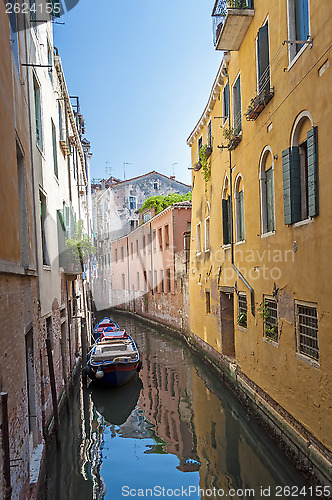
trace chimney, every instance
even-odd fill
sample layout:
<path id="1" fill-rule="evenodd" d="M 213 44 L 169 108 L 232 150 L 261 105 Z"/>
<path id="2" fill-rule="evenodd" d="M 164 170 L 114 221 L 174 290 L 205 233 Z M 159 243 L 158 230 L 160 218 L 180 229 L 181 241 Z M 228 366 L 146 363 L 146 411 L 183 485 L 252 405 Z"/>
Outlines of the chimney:
<path id="1" fill-rule="evenodd" d="M 170 176 L 171 181 L 172 180 L 175 180 L 175 176 Z"/>

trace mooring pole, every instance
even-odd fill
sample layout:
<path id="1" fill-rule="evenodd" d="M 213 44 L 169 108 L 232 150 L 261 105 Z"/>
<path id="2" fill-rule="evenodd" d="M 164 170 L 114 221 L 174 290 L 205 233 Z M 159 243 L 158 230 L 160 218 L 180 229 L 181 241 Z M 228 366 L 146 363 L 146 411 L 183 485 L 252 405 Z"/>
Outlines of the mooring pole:
<path id="1" fill-rule="evenodd" d="M 53 408 L 54 419 L 55 433 L 57 447 L 60 447 L 60 434 L 59 417 L 57 397 L 56 388 L 54 368 L 51 342 L 50 338 L 47 338 L 46 341 L 47 354 L 48 360 L 50 379 L 51 389 Z"/>
<path id="2" fill-rule="evenodd" d="M 81 335 L 82 355 L 82 365 L 84 366 L 87 361 L 87 328 L 86 319 L 82 317 L 81 318 Z"/>
<path id="3" fill-rule="evenodd" d="M 4 478 L 5 492 L 5 500 L 10 500 L 12 495 L 11 479 L 10 470 L 10 459 L 9 436 L 9 430 L 8 407 L 8 393 L 2 392 L 1 395 L 2 419 L 1 425 L 2 435 L 2 444 L 4 463 L 3 474 Z"/>

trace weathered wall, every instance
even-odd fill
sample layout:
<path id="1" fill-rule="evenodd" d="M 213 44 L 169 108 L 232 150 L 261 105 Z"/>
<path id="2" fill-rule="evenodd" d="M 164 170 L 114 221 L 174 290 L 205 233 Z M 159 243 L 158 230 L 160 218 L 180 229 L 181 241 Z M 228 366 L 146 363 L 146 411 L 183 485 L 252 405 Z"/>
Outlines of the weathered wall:
<path id="1" fill-rule="evenodd" d="M 206 190 L 201 172 L 193 172 L 192 238 L 190 280 L 190 312 L 192 332 L 219 352 L 225 353 L 223 341 L 223 316 L 220 310 L 220 291 L 229 291 L 234 298 L 233 324 L 235 351 L 231 358 L 242 371 L 317 439 L 326 450 L 331 450 L 332 422 L 330 417 L 331 371 L 331 351 L 329 319 L 331 312 L 330 288 L 331 278 L 331 204 L 329 174 L 329 104 L 327 100 L 332 84 L 331 68 L 327 68 L 323 74 L 319 70 L 329 57 L 330 35 L 327 20 L 331 15 L 331 5 L 311 0 L 310 5 L 310 28 L 314 43 L 312 48 L 307 47 L 293 65 L 288 68 L 289 63 L 287 46 L 281 43 L 288 39 L 286 2 L 268 4 L 262 1 L 255 2 L 255 14 L 239 51 L 231 51 L 228 67 L 229 80 L 231 88 L 240 71 L 241 77 L 242 120 L 242 140 L 230 157 L 227 149 L 220 150 L 217 146 L 228 143 L 223 134 L 222 123 L 213 117 L 222 116 L 222 88 L 228 82 L 226 77 L 216 91 L 221 94 L 214 102 L 208 118 L 212 118 L 213 150 L 211 158 L 211 177 Z M 319 215 L 304 222 L 288 226 L 284 224 L 282 152 L 291 145 L 292 130 L 297 117 L 302 111 L 309 112 L 313 125 L 318 127 L 319 179 Z M 253 288 L 255 315 L 251 314 L 249 290 L 233 270 L 231 263 L 231 245 L 223 245 L 222 208 L 222 194 L 229 171 L 229 161 L 231 161 L 233 181 L 233 220 L 235 233 L 234 193 L 236 177 L 241 173 L 244 193 L 245 241 L 234 244 L 234 262 Z M 269 16 L 270 59 L 272 63 L 271 80 L 275 95 L 255 121 L 246 121 L 244 114 L 256 87 L 256 63 L 255 40 L 258 30 Z M 318 323 L 319 362 L 299 353 L 295 317 L 295 299 L 317 306 Z M 262 236 L 261 221 L 259 169 L 261 155 L 267 145 L 272 149 L 271 161 L 274 171 L 275 231 Z M 263 320 L 258 310 L 265 294 L 271 296 L 277 287 L 279 342 L 268 341 L 263 334 Z M 204 220 L 209 214 L 211 223 L 210 250 L 197 253 L 195 225 L 201 221 L 204 242 Z M 237 325 L 238 309 L 238 298 L 235 285 L 239 291 L 246 293 L 248 306 L 248 324 L 246 329 Z M 207 139 L 207 121 L 191 142 L 193 165 L 197 160 L 197 139 L 202 134 L 204 143 Z M 206 310 L 206 290 L 211 293 L 211 311 Z M 300 140 L 306 136 L 306 130 L 300 130 Z M 231 93 L 231 113 L 234 100 Z"/>

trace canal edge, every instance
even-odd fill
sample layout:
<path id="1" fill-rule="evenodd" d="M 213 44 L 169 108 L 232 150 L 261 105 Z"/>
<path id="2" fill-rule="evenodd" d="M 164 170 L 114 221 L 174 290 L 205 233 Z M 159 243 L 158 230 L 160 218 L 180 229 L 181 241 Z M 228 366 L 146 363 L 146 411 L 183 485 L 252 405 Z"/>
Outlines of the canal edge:
<path id="1" fill-rule="evenodd" d="M 278 446 L 302 473 L 310 483 L 314 485 L 318 484 L 332 487 L 332 455 L 307 429 L 242 372 L 236 362 L 221 354 L 191 332 L 179 329 L 161 321 L 147 317 L 132 311 L 119 308 L 110 308 L 111 311 L 127 315 L 158 328 L 162 327 L 175 338 L 179 339 L 209 367 L 217 376 L 221 377 L 223 381 Z"/>

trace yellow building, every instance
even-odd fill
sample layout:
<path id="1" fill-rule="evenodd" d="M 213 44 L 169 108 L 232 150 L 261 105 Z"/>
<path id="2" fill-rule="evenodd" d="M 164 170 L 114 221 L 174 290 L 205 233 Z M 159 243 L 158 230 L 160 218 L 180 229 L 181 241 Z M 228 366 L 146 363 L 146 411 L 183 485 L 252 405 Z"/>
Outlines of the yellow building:
<path id="1" fill-rule="evenodd" d="M 332 279 L 331 182 L 329 178 L 329 153 L 332 76 L 329 66 L 332 53 L 331 3 L 314 0 L 293 0 L 270 2 L 259 0 L 243 2 L 216 0 L 213 12 L 215 47 L 225 52 L 205 110 L 187 141 L 192 151 L 192 176 L 193 190 L 190 295 L 191 330 L 202 345 L 219 359 L 247 395 L 327 478 L 330 474 L 332 434 L 331 385 L 332 349 L 329 341 L 330 331 Z"/>

